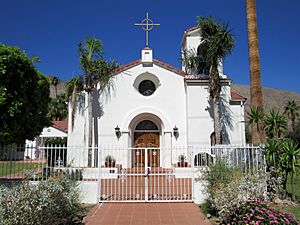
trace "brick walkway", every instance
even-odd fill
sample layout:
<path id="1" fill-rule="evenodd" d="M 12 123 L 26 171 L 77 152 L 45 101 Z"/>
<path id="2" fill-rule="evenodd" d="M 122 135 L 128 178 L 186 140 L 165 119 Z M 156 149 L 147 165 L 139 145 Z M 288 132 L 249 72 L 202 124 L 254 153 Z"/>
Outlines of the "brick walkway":
<path id="1" fill-rule="evenodd" d="M 84 221 L 86 225 L 155 225 L 211 225 L 208 219 L 206 219 L 204 215 L 196 204 L 190 203 L 105 203 L 97 206 Z"/>

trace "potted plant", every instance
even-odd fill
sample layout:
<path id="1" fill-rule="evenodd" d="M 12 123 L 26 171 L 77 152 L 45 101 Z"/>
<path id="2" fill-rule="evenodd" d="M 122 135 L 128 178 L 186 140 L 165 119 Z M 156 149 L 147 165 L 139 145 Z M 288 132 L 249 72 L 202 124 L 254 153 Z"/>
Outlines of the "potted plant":
<path id="1" fill-rule="evenodd" d="M 186 156 L 183 154 L 182 154 L 178 156 L 178 164 L 177 162 L 178 167 L 187 167 L 188 165 L 188 163 L 186 161 Z"/>
<path id="2" fill-rule="evenodd" d="M 108 167 L 115 167 L 115 160 L 113 156 L 111 155 L 107 155 L 105 158 L 105 166 Z"/>

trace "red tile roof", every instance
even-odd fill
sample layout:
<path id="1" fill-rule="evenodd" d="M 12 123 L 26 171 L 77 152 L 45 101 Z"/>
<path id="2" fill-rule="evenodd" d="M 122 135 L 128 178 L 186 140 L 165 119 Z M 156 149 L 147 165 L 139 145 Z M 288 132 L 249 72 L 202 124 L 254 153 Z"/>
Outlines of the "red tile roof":
<path id="1" fill-rule="evenodd" d="M 169 64 L 168 64 L 156 59 L 152 60 L 155 61 L 153 62 L 163 67 L 176 73 L 178 73 L 183 75 L 187 75 L 187 73 Z"/>
<path id="2" fill-rule="evenodd" d="M 132 67 L 133 67 L 141 62 L 141 59 L 138 59 L 138 60 L 125 64 L 117 68 L 116 68 L 114 72 L 116 73 L 117 72 L 121 72 Z"/>
<path id="3" fill-rule="evenodd" d="M 246 100 L 248 99 L 240 95 L 234 91 L 231 91 L 231 100 L 247 101 Z"/>
<path id="4" fill-rule="evenodd" d="M 195 26 L 190 28 L 184 31 L 187 33 L 195 30 L 201 27 L 199 27 L 199 26 Z"/>
<path id="5" fill-rule="evenodd" d="M 165 68 L 166 69 L 170 70 L 174 72 L 182 75 L 186 75 L 187 73 L 179 69 L 178 69 L 171 65 L 156 59 L 155 60 L 154 58 L 153 63 Z M 131 62 L 127 64 L 121 66 L 114 70 L 116 71 L 113 72 L 118 73 L 116 72 L 121 72 L 128 69 L 133 67 L 138 64 L 141 63 L 141 59 L 138 59 L 138 60 Z"/>
<path id="6" fill-rule="evenodd" d="M 52 126 L 57 129 L 63 132 L 68 133 L 68 121 L 66 118 L 65 120 L 59 121 L 52 121 Z"/>

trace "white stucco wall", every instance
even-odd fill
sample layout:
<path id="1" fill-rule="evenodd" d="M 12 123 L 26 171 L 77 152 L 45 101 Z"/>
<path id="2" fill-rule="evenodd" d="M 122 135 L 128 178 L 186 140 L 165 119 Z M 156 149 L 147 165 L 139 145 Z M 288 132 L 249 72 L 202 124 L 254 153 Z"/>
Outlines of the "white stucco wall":
<path id="1" fill-rule="evenodd" d="M 87 102 L 86 93 L 82 92 L 77 97 L 77 106 L 75 110 L 74 124 L 74 128 L 71 121 L 73 121 L 72 116 L 72 106 L 71 99 L 69 100 L 68 111 L 68 119 L 69 123 L 68 124 L 68 146 L 87 146 L 87 138 L 86 134 L 87 128 Z"/>
<path id="2" fill-rule="evenodd" d="M 116 138 L 114 128 L 118 125 L 123 132 L 129 132 L 132 136 L 132 130 L 137 123 L 145 119 L 151 119 L 157 123 L 161 120 L 161 124 L 157 124 L 161 129 L 161 144 L 171 145 L 171 141 L 168 134 L 164 133 L 165 132 L 172 131 L 175 125 L 179 128 L 179 132 L 180 134 L 178 139 L 172 138 L 172 145 L 186 145 L 186 133 L 185 110 L 186 100 L 185 95 L 184 80 L 182 76 L 164 69 L 161 67 L 154 64 L 152 67 L 145 67 L 141 64 L 117 75 L 115 81 L 115 93 L 111 98 L 111 100 L 103 103 L 104 115 L 100 118 L 99 125 L 101 139 L 102 139 L 100 144 L 108 144 L 116 146 L 128 146 L 128 133 L 121 136 L 119 140 Z M 155 75 L 159 80 L 158 89 L 150 96 L 142 96 L 134 86 L 135 79 L 143 73 L 146 78 L 152 75 L 149 74 Z"/>
<path id="3" fill-rule="evenodd" d="M 244 103 L 240 101 L 234 101 L 233 103 L 232 101 L 230 105 L 234 119 L 233 122 L 233 129 L 231 132 L 231 144 L 237 145 L 240 144 L 246 144 L 245 131 L 245 126 L 244 107 Z"/>
<path id="4" fill-rule="evenodd" d="M 114 83 L 114 91 L 109 99 L 99 99 L 102 104 L 103 115 L 95 119 L 95 134 L 94 143 L 99 146 L 113 148 L 121 147 L 126 148 L 133 146 L 133 131 L 136 125 L 143 120 L 149 119 L 156 123 L 160 130 L 160 147 L 183 146 L 187 146 L 186 113 L 186 97 L 184 77 L 180 75 L 155 64 L 151 66 L 148 65 L 144 67 L 142 63 L 132 68 L 115 75 Z M 82 103 L 78 105 L 75 118 L 74 128 L 71 127 L 71 113 L 69 113 L 69 131 L 68 146 L 87 146 L 87 134 L 88 128 L 86 100 L 84 92 L 80 97 Z M 156 91 L 150 96 L 144 96 L 137 91 L 138 81 L 141 76 L 145 79 L 151 79 L 155 76 L 157 87 Z M 94 115 L 100 115 L 100 108 L 96 98 L 94 100 Z M 115 134 L 115 128 L 118 124 L 123 135 L 118 139 Z M 179 136 L 176 140 L 172 134 L 175 124 L 179 131 Z M 124 153 L 119 157 L 123 160 L 131 158 L 130 151 Z M 160 158 L 167 157 L 161 152 Z M 69 112 L 71 112 L 71 105 L 69 105 Z M 80 155 L 84 154 L 83 149 L 81 154 Z"/>
<path id="5" fill-rule="evenodd" d="M 209 94 L 207 89 L 207 85 L 203 84 L 200 82 L 187 82 L 187 116 L 188 138 L 188 145 L 210 145 L 210 135 L 213 131 L 213 120 L 210 114 L 209 98 Z"/>

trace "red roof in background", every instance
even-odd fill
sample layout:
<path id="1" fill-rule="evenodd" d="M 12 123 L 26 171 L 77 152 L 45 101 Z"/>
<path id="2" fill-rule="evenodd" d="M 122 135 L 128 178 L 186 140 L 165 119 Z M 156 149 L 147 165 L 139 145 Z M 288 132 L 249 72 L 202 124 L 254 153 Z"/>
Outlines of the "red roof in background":
<path id="1" fill-rule="evenodd" d="M 233 100 L 246 101 L 248 99 L 240 95 L 236 92 L 235 91 L 231 91 L 231 100 Z"/>
<path id="2" fill-rule="evenodd" d="M 186 75 L 187 73 L 171 65 L 156 59 L 153 59 L 153 63 L 163 67 L 176 73 L 183 74 L 181 75 Z M 121 66 L 115 69 L 115 72 L 121 72 L 132 67 L 133 67 L 138 64 L 141 63 L 141 59 L 138 59 L 138 60 L 131 62 L 127 64 Z"/>
<path id="3" fill-rule="evenodd" d="M 63 132 L 68 133 L 68 121 L 66 118 L 65 120 L 59 121 L 52 121 L 52 126 L 57 129 Z"/>

